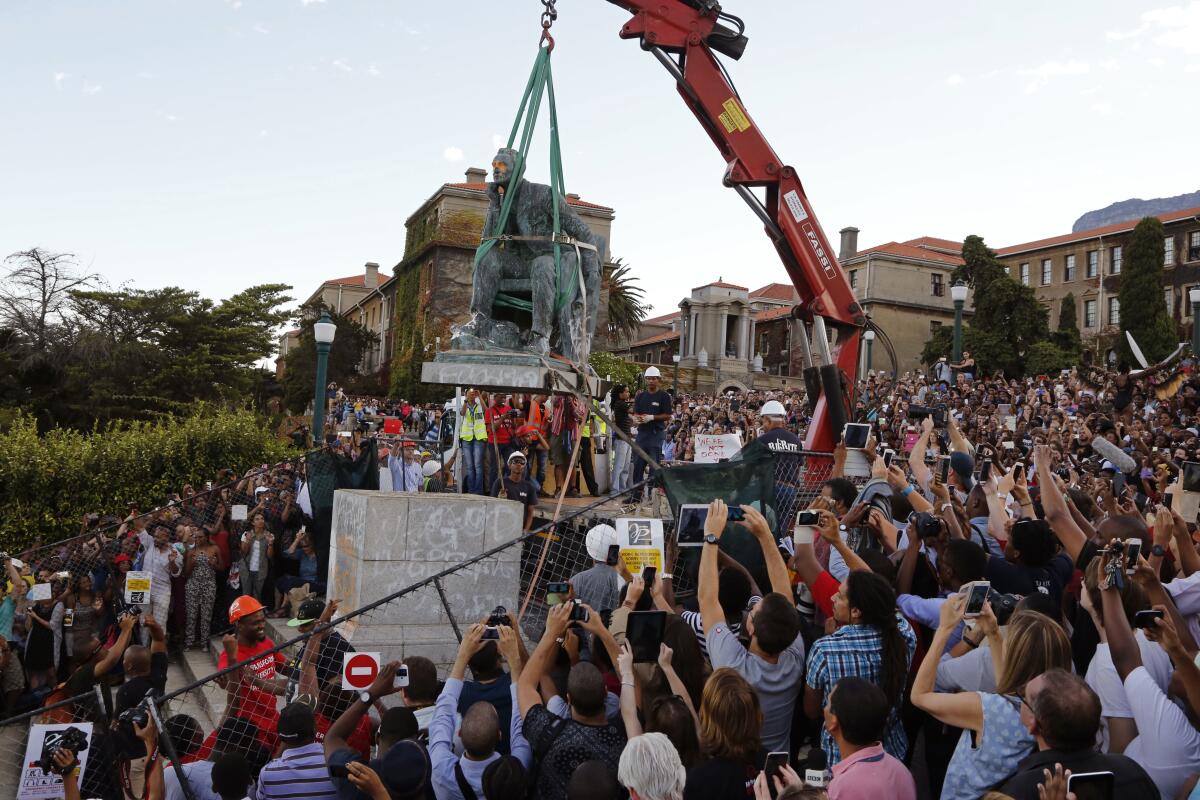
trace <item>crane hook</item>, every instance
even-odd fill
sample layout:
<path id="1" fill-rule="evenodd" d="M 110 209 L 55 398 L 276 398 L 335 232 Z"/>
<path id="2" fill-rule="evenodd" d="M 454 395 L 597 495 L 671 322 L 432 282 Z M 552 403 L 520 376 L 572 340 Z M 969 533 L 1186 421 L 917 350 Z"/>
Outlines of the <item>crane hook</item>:
<path id="1" fill-rule="evenodd" d="M 541 0 L 544 10 L 541 15 L 541 23 L 542 31 L 539 43 L 547 43 L 548 50 L 552 51 L 554 47 L 554 39 L 550 33 L 550 29 L 553 23 L 557 18 L 557 11 L 555 6 L 556 0 Z"/>

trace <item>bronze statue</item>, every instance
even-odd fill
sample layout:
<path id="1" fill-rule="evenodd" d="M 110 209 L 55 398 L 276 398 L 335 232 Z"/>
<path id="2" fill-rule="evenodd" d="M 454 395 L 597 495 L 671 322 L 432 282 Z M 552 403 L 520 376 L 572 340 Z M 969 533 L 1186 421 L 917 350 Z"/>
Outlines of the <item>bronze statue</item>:
<path id="1" fill-rule="evenodd" d="M 520 154 L 509 148 L 500 148 L 493 162 L 493 180 L 487 187 L 490 204 L 483 231 L 483 240 L 496 239 L 495 245 L 481 258 L 474 271 L 470 321 L 455 329 L 451 348 L 461 350 L 502 349 L 546 355 L 554 344 L 556 351 L 574 362 L 586 359 L 595 328 L 599 301 L 600 267 L 604 241 L 597 239 L 564 198 L 559 202 L 561 279 L 566 286 L 575 285 L 574 292 L 561 303 L 555 267 L 553 229 L 554 195 L 550 186 L 524 180 L 510 184 Z M 529 292 L 532 303 L 532 323 L 528 331 L 520 331 L 513 322 L 496 320 L 494 306 L 498 293 Z M 507 192 L 516 192 L 505 230 L 498 230 L 502 200 Z"/>

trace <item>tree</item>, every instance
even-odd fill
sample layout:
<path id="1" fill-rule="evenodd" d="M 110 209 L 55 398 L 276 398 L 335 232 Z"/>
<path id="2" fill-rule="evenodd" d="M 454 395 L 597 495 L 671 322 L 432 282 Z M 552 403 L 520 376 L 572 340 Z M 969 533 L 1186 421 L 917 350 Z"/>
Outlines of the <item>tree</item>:
<path id="1" fill-rule="evenodd" d="M 623 359 L 609 352 L 593 351 L 589 356 L 589 364 L 600 378 L 610 377 L 614 383 L 622 383 L 632 388 L 637 386 L 642 374 L 642 369 L 639 365 Z"/>
<path id="2" fill-rule="evenodd" d="M 294 412 L 303 412 L 314 397 L 317 353 L 312 328 L 322 311 L 328 311 L 337 325 L 336 335 L 329 354 L 326 381 L 347 384 L 357 377 L 358 369 L 368 349 L 377 343 L 379 337 L 366 327 L 351 319 L 337 315 L 321 300 L 300 307 L 297 320 L 300 328 L 300 344 L 286 355 L 283 382 L 285 405 Z"/>
<path id="3" fill-rule="evenodd" d="M 1068 356 L 1075 356 L 1069 363 L 1073 364 L 1078 363 L 1082 348 L 1082 342 L 1077 322 L 1077 316 L 1076 301 L 1073 293 L 1069 293 L 1061 299 L 1058 325 L 1056 330 L 1051 337 L 1054 344 Z"/>
<path id="4" fill-rule="evenodd" d="M 608 290 L 607 317 L 607 330 L 614 343 L 632 340 L 647 312 L 647 307 L 644 302 L 644 290 L 634 283 L 638 280 L 630 274 L 631 268 L 618 259 L 604 266 L 602 287 Z"/>
<path id="5" fill-rule="evenodd" d="M 1146 217 L 1136 225 L 1126 251 L 1125 268 L 1121 276 L 1118 296 L 1120 311 L 1120 328 L 1134 337 L 1149 363 L 1153 364 L 1168 355 L 1177 346 L 1177 331 L 1163 301 L 1163 273 L 1165 232 L 1161 221 L 1153 217 Z M 1118 346 L 1126 364 L 1135 364 L 1126 337 L 1121 337 Z"/>
<path id="6" fill-rule="evenodd" d="M 74 255 L 69 253 L 55 253 L 36 247 L 29 250 L 16 252 L 5 258 L 3 263 L 11 269 L 0 284 L 0 324 L 15 330 L 28 340 L 36 352 L 44 353 L 55 326 L 62 326 L 68 321 L 64 311 L 68 307 L 72 292 L 97 284 L 97 275 L 80 272 Z"/>
<path id="7" fill-rule="evenodd" d="M 987 247 L 982 237 L 972 234 L 964 240 L 962 251 L 964 264 L 954 270 L 951 277 L 952 281 L 962 280 L 975 291 L 1001 277 L 1007 277 L 1004 265 L 997 259 L 994 251 Z"/>

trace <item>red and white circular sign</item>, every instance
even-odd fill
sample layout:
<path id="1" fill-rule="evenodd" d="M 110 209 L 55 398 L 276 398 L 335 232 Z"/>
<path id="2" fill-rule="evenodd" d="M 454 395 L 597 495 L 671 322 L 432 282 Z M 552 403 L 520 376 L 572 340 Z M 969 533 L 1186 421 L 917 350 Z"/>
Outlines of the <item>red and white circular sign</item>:
<path id="1" fill-rule="evenodd" d="M 374 682 L 380 671 L 379 653 L 345 653 L 342 680 L 343 689 L 362 690 L 367 688 Z"/>

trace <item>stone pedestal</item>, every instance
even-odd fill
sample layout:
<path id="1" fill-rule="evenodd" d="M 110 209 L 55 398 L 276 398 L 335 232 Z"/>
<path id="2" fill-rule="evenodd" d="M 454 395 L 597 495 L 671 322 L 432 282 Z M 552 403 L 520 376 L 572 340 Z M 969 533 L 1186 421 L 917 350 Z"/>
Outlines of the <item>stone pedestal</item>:
<path id="1" fill-rule="evenodd" d="M 434 361 L 422 363 L 422 383 L 470 387 L 485 390 L 542 393 L 560 393 L 581 388 L 592 397 L 599 393 L 599 381 L 593 377 L 587 377 L 587 387 L 579 387 L 579 376 L 564 363 L 554 358 L 512 352 L 494 351 L 445 351 L 437 354 Z"/>
<path id="2" fill-rule="evenodd" d="M 356 609 L 437 574 L 520 535 L 524 509 L 517 502 L 470 495 L 338 490 L 334 497 L 328 597 L 341 599 L 342 610 Z M 431 584 L 343 624 L 341 631 L 359 651 L 379 651 L 385 661 L 421 654 L 442 666 L 453 662 L 459 643 L 435 585 Z M 441 579 L 447 602 L 460 629 L 479 621 L 498 604 L 515 611 L 518 602 L 520 545 L 515 545 Z"/>

